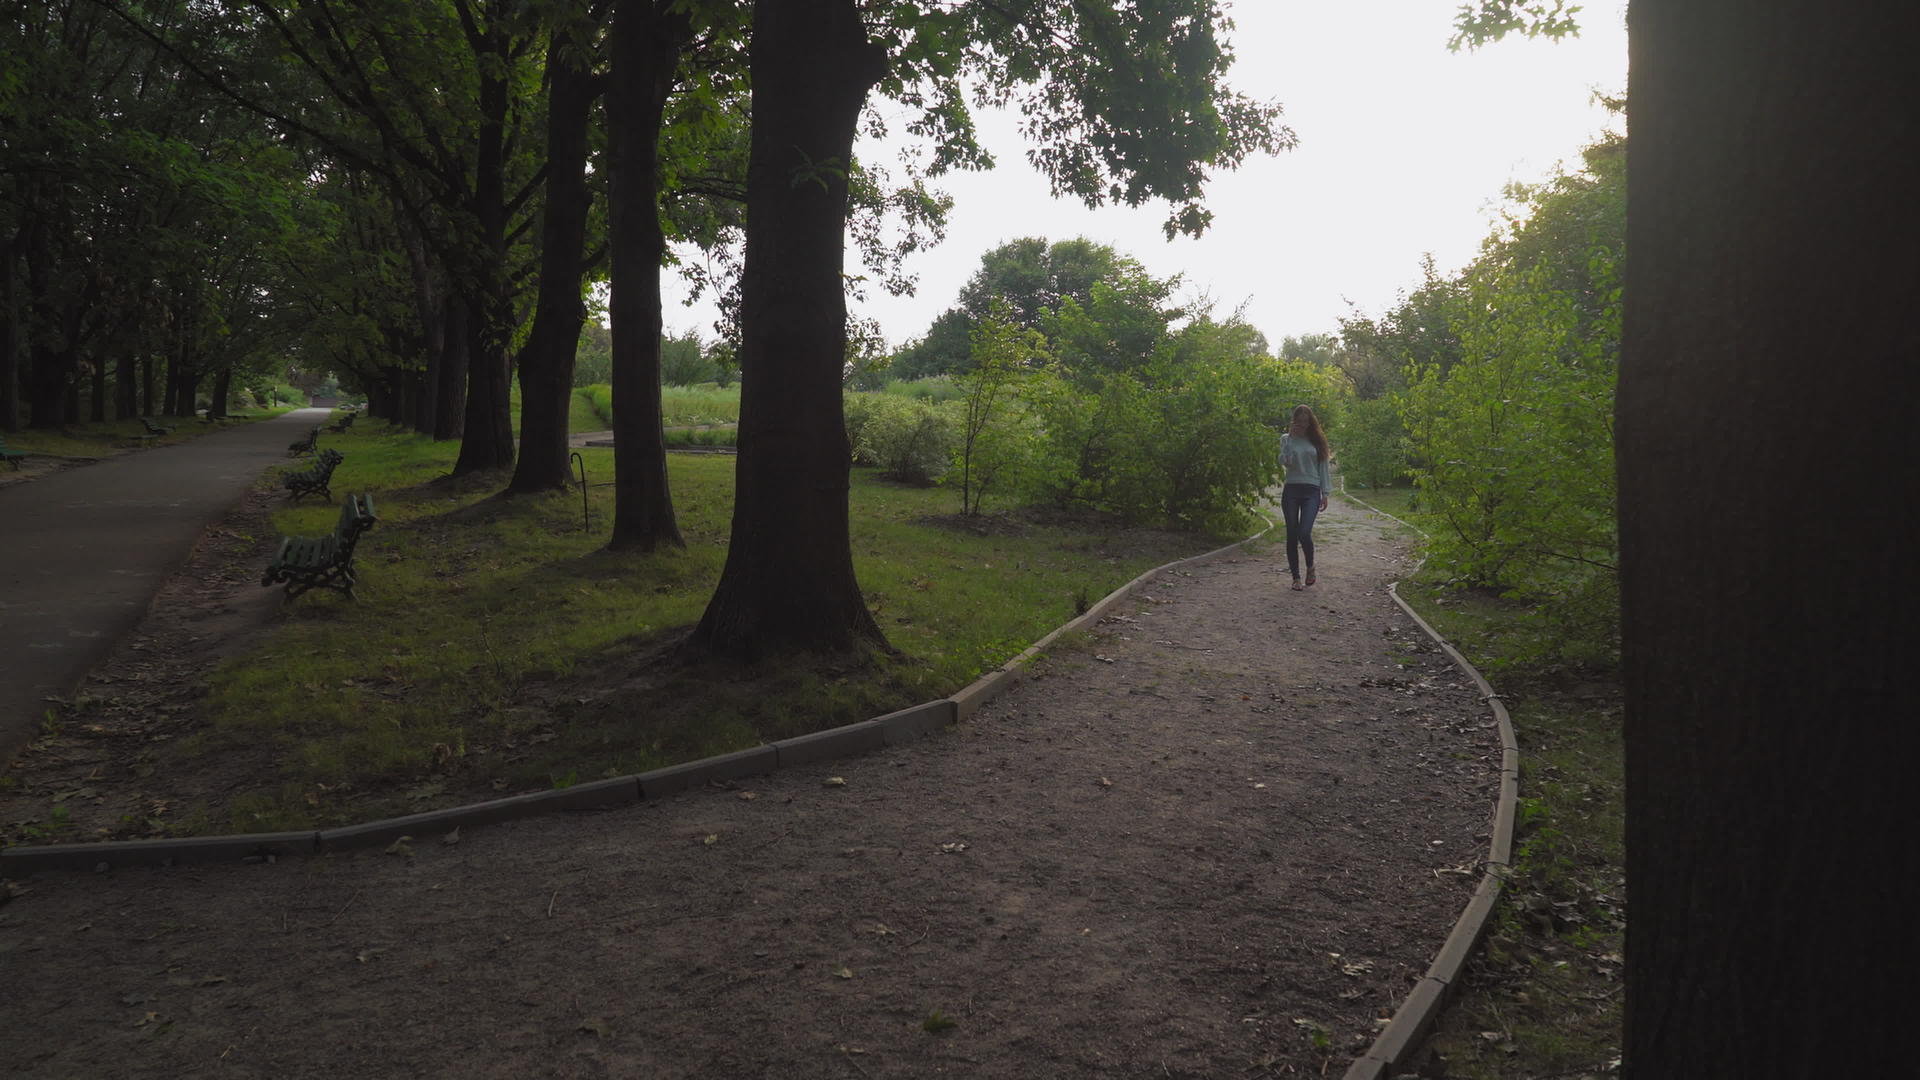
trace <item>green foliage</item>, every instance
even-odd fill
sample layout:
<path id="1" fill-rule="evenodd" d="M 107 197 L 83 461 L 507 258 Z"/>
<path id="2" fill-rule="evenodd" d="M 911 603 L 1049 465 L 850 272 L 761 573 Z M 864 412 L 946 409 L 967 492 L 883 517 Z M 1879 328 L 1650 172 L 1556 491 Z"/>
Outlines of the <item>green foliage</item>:
<path id="1" fill-rule="evenodd" d="M 856 393 L 849 396 L 846 403 L 847 425 L 856 462 L 877 467 L 885 477 L 926 486 L 938 482 L 947 473 L 958 434 L 958 411 L 951 405 L 882 393 Z"/>
<path id="2" fill-rule="evenodd" d="M 1424 510 L 1433 522 L 1431 548 L 1435 561 L 1463 583 L 1525 599 L 1564 636 L 1611 643 L 1617 622 L 1613 401 L 1620 332 L 1620 267 L 1624 222 L 1624 177 L 1618 144 L 1606 144 L 1589 154 L 1590 172 L 1520 193 L 1530 214 L 1516 217 L 1454 285 L 1450 324 L 1461 352 L 1450 366 L 1432 360 L 1408 365 L 1408 388 L 1400 399 Z"/>
<path id="3" fill-rule="evenodd" d="M 1447 45 L 1454 50 L 1480 48 L 1516 32 L 1530 38 L 1543 36 L 1553 40 L 1578 32 L 1579 27 L 1575 17 L 1583 8 L 1569 0 L 1477 0 L 1462 4 L 1455 15 L 1454 32 Z"/>
<path id="4" fill-rule="evenodd" d="M 577 388 L 610 383 L 612 376 L 611 330 L 592 319 L 583 325 L 579 344 L 576 351 L 573 384 Z"/>
<path id="5" fill-rule="evenodd" d="M 662 420 L 665 427 L 682 427 L 737 423 L 739 418 L 739 391 L 737 387 L 701 386 L 662 387 Z M 611 427 L 613 414 L 611 386 L 593 385 L 578 389 L 576 393 L 587 401 L 602 427 Z"/>
<path id="6" fill-rule="evenodd" d="M 1338 457 L 1342 475 L 1348 484 L 1371 489 L 1388 487 L 1403 483 L 1409 478 L 1409 441 L 1396 404 L 1390 397 L 1349 402 L 1343 421 L 1328 437 L 1339 446 Z"/>
<path id="7" fill-rule="evenodd" d="M 713 381 L 716 373 L 714 365 L 704 350 L 698 333 L 693 330 L 682 333 L 664 335 L 661 340 L 661 381 L 664 386 L 685 387 Z"/>
<path id="8" fill-rule="evenodd" d="M 976 327 L 973 338 L 971 371 L 954 381 L 962 392 L 960 435 L 952 463 L 958 474 L 963 514 L 978 514 L 987 491 L 1006 479 L 1016 477 L 1032 458 L 1039 437 L 1035 426 L 1019 401 L 1019 390 L 1026 377 L 1049 362 L 1045 338 L 1035 330 L 1025 329 L 1007 320 L 1012 309 L 997 303 L 992 314 Z"/>
<path id="9" fill-rule="evenodd" d="M 964 396 L 964 391 L 958 380 L 948 376 L 933 376 L 911 380 L 897 380 L 889 382 L 882 388 L 881 392 L 922 400 L 941 402 L 958 400 Z"/>

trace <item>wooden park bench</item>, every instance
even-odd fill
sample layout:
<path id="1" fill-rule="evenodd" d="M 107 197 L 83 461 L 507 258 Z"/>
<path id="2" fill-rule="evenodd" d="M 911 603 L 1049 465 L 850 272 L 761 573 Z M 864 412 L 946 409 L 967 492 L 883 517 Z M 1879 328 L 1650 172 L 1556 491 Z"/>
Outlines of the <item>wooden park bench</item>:
<path id="1" fill-rule="evenodd" d="M 172 427 L 159 425 L 155 423 L 151 417 L 141 416 L 140 419 L 146 431 L 147 435 L 155 437 L 165 436 L 171 433 Z"/>
<path id="2" fill-rule="evenodd" d="M 332 425 L 329 430 L 336 433 L 344 433 L 352 426 L 358 414 L 357 412 L 347 412 Z"/>
<path id="3" fill-rule="evenodd" d="M 370 494 L 348 495 L 343 499 L 339 521 L 332 534 L 316 537 L 284 537 L 261 582 L 264 588 L 282 582 L 289 601 L 312 588 L 323 587 L 338 589 L 354 599 L 353 555 L 359 536 L 374 525 L 377 519 Z"/>
<path id="4" fill-rule="evenodd" d="M 316 426 L 302 439 L 289 444 L 288 449 L 288 456 L 298 456 L 314 451 L 317 443 L 317 438 L 321 431 L 321 427 Z"/>
<path id="5" fill-rule="evenodd" d="M 330 479 L 335 469 L 344 459 L 344 455 L 333 449 L 320 450 L 308 468 L 286 474 L 283 478 L 283 484 L 288 490 L 291 498 L 295 500 L 307 494 L 321 494 L 331 502 Z"/>
<path id="6" fill-rule="evenodd" d="M 9 467 L 16 471 L 20 469 L 20 459 L 28 456 L 26 452 L 12 450 L 7 448 L 4 441 L 4 437 L 0 437 L 0 460 L 4 460 Z"/>

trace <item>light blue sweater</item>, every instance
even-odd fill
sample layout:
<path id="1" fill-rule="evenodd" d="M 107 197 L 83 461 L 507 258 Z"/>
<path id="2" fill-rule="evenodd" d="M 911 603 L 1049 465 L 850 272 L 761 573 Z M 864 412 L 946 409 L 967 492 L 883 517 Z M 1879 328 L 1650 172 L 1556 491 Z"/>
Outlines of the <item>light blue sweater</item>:
<path id="1" fill-rule="evenodd" d="M 1289 434 L 1283 434 L 1280 453 L 1280 462 L 1284 469 L 1284 484 L 1310 484 L 1318 486 L 1322 494 L 1330 494 L 1331 484 L 1327 462 L 1320 460 L 1318 450 L 1310 440 L 1303 438 L 1295 441 Z"/>

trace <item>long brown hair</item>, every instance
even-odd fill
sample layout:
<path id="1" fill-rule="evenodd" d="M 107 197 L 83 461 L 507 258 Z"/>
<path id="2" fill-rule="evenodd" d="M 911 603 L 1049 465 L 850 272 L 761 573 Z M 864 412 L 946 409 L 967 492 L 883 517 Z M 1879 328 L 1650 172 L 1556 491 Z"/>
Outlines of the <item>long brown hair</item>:
<path id="1" fill-rule="evenodd" d="M 1289 432 L 1297 425 L 1303 428 L 1304 437 L 1314 445 L 1322 463 L 1330 462 L 1330 450 L 1326 439 L 1316 416 L 1308 405 L 1300 404 L 1293 409 L 1290 417 Z M 1304 413 L 1304 423 L 1301 422 Z"/>

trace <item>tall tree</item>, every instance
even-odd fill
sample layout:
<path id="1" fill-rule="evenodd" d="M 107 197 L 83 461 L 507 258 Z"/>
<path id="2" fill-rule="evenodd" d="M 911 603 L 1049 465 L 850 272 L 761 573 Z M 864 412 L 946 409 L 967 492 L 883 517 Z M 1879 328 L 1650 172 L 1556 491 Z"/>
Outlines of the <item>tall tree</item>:
<path id="1" fill-rule="evenodd" d="M 1911 885 L 1918 870 L 1906 799 L 1919 701 L 1900 642 L 1919 583 L 1905 480 L 1886 485 L 1912 458 L 1911 418 L 1920 353 L 1912 306 L 1919 293 L 1920 181 L 1920 70 L 1912 62 L 1920 9 L 1892 1 L 1838 7 L 1815 0 L 1636 0 L 1631 9 L 1626 313 L 1618 408 L 1627 775 L 1627 866 L 1632 898 L 1626 993 L 1626 1054 L 1634 1078 L 1894 1076 L 1911 1057 L 1903 1025 L 1885 1020 L 1888 997 L 1911 979 Z"/>
<path id="2" fill-rule="evenodd" d="M 660 340 L 662 327 L 660 273 L 667 242 L 661 225 L 662 155 L 661 135 L 667 100 L 693 30 L 691 18 L 668 0 L 618 0 L 612 33 L 613 56 L 609 100 L 609 159 L 612 175 L 609 212 L 612 280 L 610 303 L 616 502 L 610 547 L 616 550 L 652 550 L 660 545 L 682 546 L 671 499 L 661 427 Z"/>
<path id="3" fill-rule="evenodd" d="M 1020 108 L 1037 147 L 1029 154 L 1057 190 L 1089 203 L 1169 201 L 1168 234 L 1202 232 L 1211 218 L 1201 201 L 1208 167 L 1231 167 L 1249 153 L 1291 146 L 1292 134 L 1276 124 L 1278 109 L 1228 92 L 1217 81 L 1233 54 L 1216 36 L 1224 18 L 1215 0 L 1173 0 L 1151 4 L 1049 0 L 986 0 L 949 6 L 904 2 L 860 6 L 850 0 L 778 4 L 758 0 L 753 25 L 754 131 L 748 187 L 747 263 L 742 285 L 742 400 L 733 535 L 726 567 L 692 642 L 731 657 L 793 648 L 832 651 L 881 638 L 853 578 L 845 514 L 848 461 L 840 392 L 847 334 L 841 281 L 853 129 L 870 89 L 926 106 L 916 129 L 939 137 L 939 164 L 991 163 L 973 139 L 961 78 L 976 79 L 989 98 Z"/>
<path id="4" fill-rule="evenodd" d="M 532 492 L 566 487 L 569 480 L 568 420 L 573 389 L 573 366 L 586 313 L 581 291 L 586 268 L 586 236 L 593 196 L 588 181 L 590 118 L 601 87 L 593 69 L 591 11 L 578 21 L 564 17 L 551 33 L 546 68 L 547 84 L 546 194 L 541 231 L 538 297 L 533 323 L 516 367 L 521 388 L 521 447 L 508 492 Z"/>
<path id="5" fill-rule="evenodd" d="M 840 386 L 846 339 L 846 305 L 842 278 L 849 173 L 856 122 L 868 92 L 886 74 L 886 49 L 868 38 L 855 0 L 755 0 L 751 54 L 754 117 L 750 150 L 745 265 L 741 286 L 741 423 L 731 539 L 721 580 L 693 636 L 694 644 L 723 655 L 748 658 L 789 647 L 846 652 L 858 642 L 884 643 L 855 580 L 848 531 L 849 460 Z"/>

